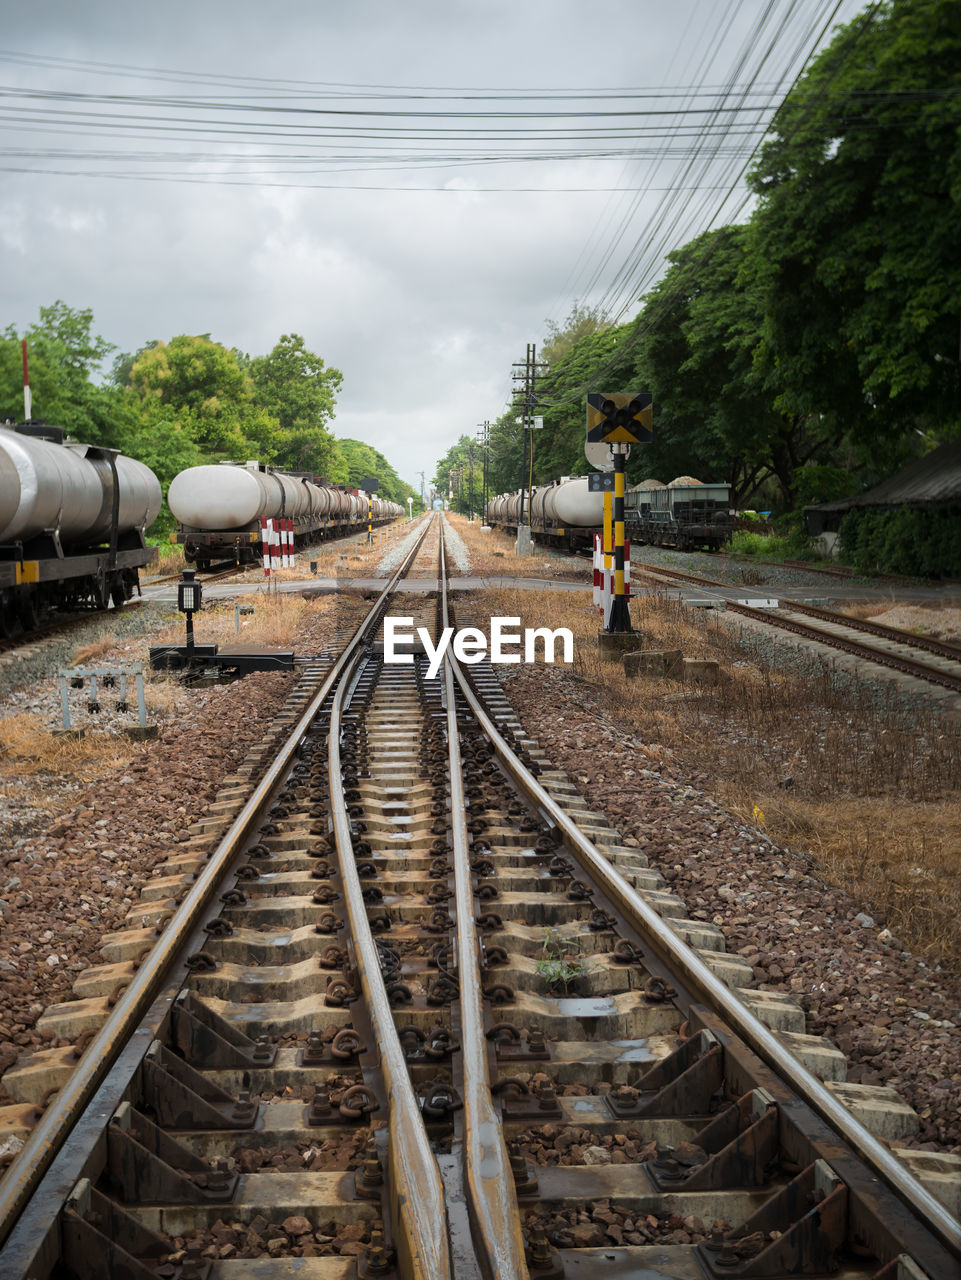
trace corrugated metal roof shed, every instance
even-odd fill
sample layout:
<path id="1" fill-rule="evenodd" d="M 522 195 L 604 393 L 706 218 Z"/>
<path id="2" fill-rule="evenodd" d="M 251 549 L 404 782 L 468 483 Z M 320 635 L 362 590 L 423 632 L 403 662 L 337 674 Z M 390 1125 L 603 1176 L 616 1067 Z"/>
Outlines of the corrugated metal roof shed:
<path id="1" fill-rule="evenodd" d="M 866 506 L 931 505 L 961 503 L 961 442 L 942 445 L 900 472 L 861 494 L 846 498 L 805 508 L 805 511 L 831 512 Z"/>

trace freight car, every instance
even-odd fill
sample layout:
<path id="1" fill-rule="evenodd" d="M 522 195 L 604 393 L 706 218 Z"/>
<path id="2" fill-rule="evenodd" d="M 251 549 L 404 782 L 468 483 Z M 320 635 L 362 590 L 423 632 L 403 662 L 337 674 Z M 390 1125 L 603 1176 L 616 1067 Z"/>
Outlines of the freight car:
<path id="1" fill-rule="evenodd" d="M 664 486 L 654 479 L 632 487 L 625 499 L 627 536 L 640 543 L 689 550 L 701 547 L 715 551 L 728 540 L 733 530 L 729 486 L 725 484 L 704 484 L 691 477 L 681 476 Z"/>
<path id="2" fill-rule="evenodd" d="M 260 556 L 261 519 L 292 519 L 296 545 L 305 545 L 367 528 L 369 499 L 365 492 L 337 486 L 299 474 L 285 473 L 255 461 L 245 463 L 225 462 L 192 467 L 178 474 L 170 484 L 166 502 L 177 523 L 176 540 L 183 544 L 185 559 L 205 570 L 213 560 L 231 560 L 239 564 L 253 561 Z M 405 514 L 399 505 L 375 497 L 371 498 L 371 521 L 376 527 Z"/>
<path id="3" fill-rule="evenodd" d="M 701 547 L 717 550 L 729 537 L 733 527 L 729 506 L 729 486 L 722 484 L 702 484 L 690 477 L 680 477 L 666 485 L 652 479 L 629 488 L 625 494 L 625 537 L 634 543 L 676 547 L 685 550 Z M 600 533 L 603 520 L 603 493 L 590 491 L 587 477 L 564 478 L 532 490 L 529 514 L 532 533 L 537 540 L 575 550 L 592 550 L 594 533 Z M 489 502 L 486 514 L 488 524 L 509 529 L 517 527 L 521 506 L 521 492 L 499 495 Z M 525 519 L 528 514 L 525 494 Z"/>
<path id="4" fill-rule="evenodd" d="M 161 487 L 154 473 L 140 462 L 109 449 L 70 441 L 61 428 L 36 421 L 0 426 L 0 634 L 11 635 L 18 625 L 31 630 L 49 610 L 85 607 L 105 608 L 110 600 L 118 608 L 139 588 L 139 570 L 155 560 L 158 551 L 145 545 L 144 532 L 158 515 L 162 500 Z"/>

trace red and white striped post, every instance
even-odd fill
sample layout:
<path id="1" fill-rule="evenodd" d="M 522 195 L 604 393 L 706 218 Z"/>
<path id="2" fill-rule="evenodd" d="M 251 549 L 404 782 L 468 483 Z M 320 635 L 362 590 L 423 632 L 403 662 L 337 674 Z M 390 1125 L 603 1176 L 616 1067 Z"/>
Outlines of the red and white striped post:
<path id="1" fill-rule="evenodd" d="M 264 572 L 266 577 L 269 581 L 270 573 L 270 529 L 271 523 L 267 518 L 261 517 L 261 530 L 262 536 L 261 541 Z"/>
<path id="2" fill-rule="evenodd" d="M 22 340 L 22 356 L 23 376 L 24 398 L 24 421 L 28 423 L 31 419 L 32 413 L 31 393 L 29 384 L 27 340 L 24 337 Z"/>

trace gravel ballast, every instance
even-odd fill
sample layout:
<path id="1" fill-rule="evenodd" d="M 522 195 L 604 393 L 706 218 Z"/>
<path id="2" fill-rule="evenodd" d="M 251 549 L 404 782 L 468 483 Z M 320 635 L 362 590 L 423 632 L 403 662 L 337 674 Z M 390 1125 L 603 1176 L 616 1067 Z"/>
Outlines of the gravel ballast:
<path id="1" fill-rule="evenodd" d="M 753 966 L 754 988 L 789 993 L 805 1010 L 808 1033 L 828 1036 L 847 1055 L 849 1082 L 894 1087 L 919 1114 L 920 1133 L 909 1145 L 961 1154 L 961 981 L 912 955 L 857 902 L 822 880 L 809 857 L 774 845 L 766 836 L 724 811 L 709 795 L 710 778 L 685 773 L 677 761 L 669 768 L 646 757 L 643 744 L 611 722 L 592 688 L 557 668 L 500 667 L 506 691 L 527 731 L 535 738 L 555 765 L 568 773 L 592 807 L 603 813 L 628 844 L 639 848 L 685 903 L 692 918 L 711 922 L 723 930 L 728 950 Z"/>
<path id="2" fill-rule="evenodd" d="M 175 854 L 222 785 L 266 733 L 299 677 L 289 673 L 257 673 L 233 684 L 186 690 L 177 682 L 164 680 L 149 689 L 155 738 L 139 743 L 122 736 L 123 725 L 137 723 L 135 695 L 127 690 L 134 712 L 122 716 L 110 707 L 117 692 L 103 693 L 103 712 L 82 722 L 102 755 L 58 767 L 57 740 L 50 732 L 38 734 L 40 758 L 0 759 L 4 801 L 0 816 L 0 1070 L 5 1070 L 24 1052 L 56 1044 L 37 1035 L 34 1024 L 47 1006 L 72 999 L 72 986 L 79 972 L 103 962 L 100 951 L 103 935 L 123 927 L 126 915 L 159 865 Z M 53 637 L 31 646 L 28 655 L 9 658 L 0 669 L 3 717 L 25 716 L 52 731 L 58 724 L 60 699 L 55 673 L 85 645 L 101 643 L 106 630 L 116 634 L 119 644 L 96 658 L 96 664 L 128 664 L 146 659 L 146 646 L 170 624 L 162 610 L 146 607 L 96 620 L 65 638 Z M 311 633 L 298 640 L 298 652 L 319 652 L 341 618 L 332 611 L 311 621 Z"/>

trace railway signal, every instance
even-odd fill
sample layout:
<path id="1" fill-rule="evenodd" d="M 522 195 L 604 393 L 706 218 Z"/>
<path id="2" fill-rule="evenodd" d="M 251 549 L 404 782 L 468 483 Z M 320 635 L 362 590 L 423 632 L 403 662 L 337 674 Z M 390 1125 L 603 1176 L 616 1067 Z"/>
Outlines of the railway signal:
<path id="1" fill-rule="evenodd" d="M 645 392 L 635 393 L 589 393 L 587 397 L 587 443 L 625 444 L 648 443 L 652 440 L 652 394 Z"/>
<path id="2" fill-rule="evenodd" d="M 589 393 L 587 397 L 587 424 L 586 447 L 603 443 L 610 447 L 614 465 L 613 518 L 614 596 L 605 628 L 606 633 L 629 634 L 633 632 L 625 587 L 624 524 L 625 460 L 631 445 L 647 443 L 652 440 L 652 394 L 647 392 L 630 393 Z M 607 549 L 607 519 L 605 519 L 605 553 Z M 604 492 L 605 505 L 609 494 Z"/>
<path id="3" fill-rule="evenodd" d="M 193 657 L 194 643 L 193 614 L 202 608 L 202 583 L 195 581 L 195 571 L 185 568 L 181 580 L 178 584 L 178 609 L 186 615 L 186 649 L 188 660 Z"/>

